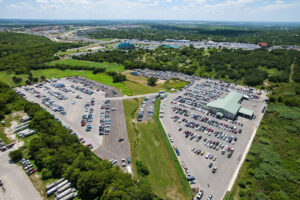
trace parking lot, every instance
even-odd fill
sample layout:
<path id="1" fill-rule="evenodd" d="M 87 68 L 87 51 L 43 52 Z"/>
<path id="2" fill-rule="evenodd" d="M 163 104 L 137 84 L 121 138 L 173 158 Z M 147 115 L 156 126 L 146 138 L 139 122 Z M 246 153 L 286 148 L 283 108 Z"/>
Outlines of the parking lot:
<path id="1" fill-rule="evenodd" d="M 166 132 L 168 135 L 180 162 L 181 162 L 192 187 L 198 187 L 204 192 L 202 199 L 207 199 L 209 195 L 212 195 L 212 199 L 222 199 L 228 189 L 231 189 L 233 182 L 249 148 L 263 115 L 262 109 L 266 106 L 265 99 L 267 98 L 265 93 L 244 87 L 213 80 L 202 79 L 199 81 L 195 81 L 192 86 L 188 87 L 168 96 L 166 99 L 162 100 L 160 119 Z M 236 120 L 222 119 L 216 117 L 216 115 L 208 113 L 208 111 L 201 108 L 201 106 L 217 99 L 225 96 L 231 91 L 237 91 L 244 94 L 247 99 L 242 101 L 242 106 L 253 110 L 255 117 L 251 119 L 238 116 Z"/>
<path id="2" fill-rule="evenodd" d="M 16 89 L 19 94 L 28 100 L 39 104 L 48 111 L 70 131 L 70 133 L 78 137 L 83 145 L 88 146 L 98 156 L 109 160 L 113 163 L 122 166 L 125 171 L 129 171 L 124 165 L 130 166 L 127 162 L 127 158 L 130 157 L 130 153 L 127 133 L 123 108 L 122 101 L 117 98 L 121 96 L 120 92 L 114 88 L 100 84 L 94 82 L 80 77 L 71 77 L 69 78 L 55 79 L 47 80 L 47 82 L 40 83 L 30 86 L 23 86 Z M 125 163 L 120 160 L 126 159 Z M 116 100 L 112 100 L 115 96 Z"/>

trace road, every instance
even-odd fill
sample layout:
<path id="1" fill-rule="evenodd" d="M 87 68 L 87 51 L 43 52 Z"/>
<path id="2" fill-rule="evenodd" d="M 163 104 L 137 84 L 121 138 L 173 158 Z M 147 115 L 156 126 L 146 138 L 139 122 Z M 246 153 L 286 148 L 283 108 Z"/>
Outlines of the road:
<path id="1" fill-rule="evenodd" d="M 146 94 L 133 96 L 129 96 L 115 97 L 106 98 L 106 99 L 111 100 L 123 100 L 127 99 L 140 98 L 144 97 L 149 96 L 149 97 L 158 95 L 158 93 L 149 93 L 151 94 Z"/>
<path id="2" fill-rule="evenodd" d="M 43 199 L 32 184 L 25 172 L 22 170 L 21 166 L 15 165 L 17 164 L 12 164 L 9 162 L 8 151 L 6 152 L 0 152 L 0 179 L 2 180 L 3 184 L 3 185 L 0 189 L 0 200 L 36 200 Z"/>

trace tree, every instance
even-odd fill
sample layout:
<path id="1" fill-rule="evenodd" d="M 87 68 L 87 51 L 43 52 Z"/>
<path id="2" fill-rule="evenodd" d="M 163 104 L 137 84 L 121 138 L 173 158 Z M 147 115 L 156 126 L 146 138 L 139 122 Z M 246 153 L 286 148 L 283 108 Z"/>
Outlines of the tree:
<path id="1" fill-rule="evenodd" d="M 33 78 L 33 82 L 35 82 L 35 83 L 39 81 L 39 78 L 37 77 L 35 78 Z"/>
<path id="2" fill-rule="evenodd" d="M 43 81 L 47 80 L 45 79 L 47 78 L 43 75 L 39 78 Z"/>
<path id="3" fill-rule="evenodd" d="M 9 153 L 9 156 L 12 161 L 16 162 L 20 161 L 23 157 L 22 151 L 19 149 L 18 150 L 12 151 Z"/>
<path id="4" fill-rule="evenodd" d="M 22 78 L 21 78 L 14 76 L 13 75 L 12 79 L 15 84 L 21 83 L 22 82 Z"/>
<path id="5" fill-rule="evenodd" d="M 146 176 L 150 174 L 148 173 L 150 173 L 148 169 L 144 164 L 142 161 L 138 160 L 136 160 L 137 173 L 141 175 L 142 176 Z"/>
<path id="6" fill-rule="evenodd" d="M 147 84 L 150 86 L 156 86 L 157 78 L 153 77 L 151 77 L 147 79 Z"/>

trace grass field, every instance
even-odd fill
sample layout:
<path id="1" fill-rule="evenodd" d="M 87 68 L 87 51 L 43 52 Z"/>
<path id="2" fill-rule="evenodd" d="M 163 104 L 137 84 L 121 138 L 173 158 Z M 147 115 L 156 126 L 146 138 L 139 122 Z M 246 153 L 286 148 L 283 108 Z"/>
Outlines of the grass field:
<path id="1" fill-rule="evenodd" d="M 125 74 L 128 80 L 129 81 L 123 82 L 127 85 L 131 88 L 132 88 L 133 94 L 133 95 L 140 94 L 154 93 L 160 91 L 172 92 L 171 89 L 173 88 L 177 90 L 183 87 L 189 83 L 187 82 L 176 79 L 171 79 L 167 81 L 159 82 L 158 81 L 157 86 L 148 86 L 147 83 L 147 78 L 144 77 L 131 75 L 129 71 L 128 73 L 127 71 L 123 74 Z"/>
<path id="2" fill-rule="evenodd" d="M 67 51 L 63 52 L 58 52 L 57 54 L 58 56 L 62 56 L 74 53 L 78 52 L 76 51 Z"/>
<path id="3" fill-rule="evenodd" d="M 74 66 L 86 66 L 95 67 L 104 68 L 108 71 L 114 71 L 121 72 L 125 71 L 124 66 L 121 65 L 116 63 L 109 63 L 105 62 L 101 63 L 89 61 L 78 60 L 72 59 L 66 59 L 64 60 L 56 60 L 49 63 L 48 64 L 52 66 L 53 66 L 56 64 L 66 64 Z"/>
<path id="4" fill-rule="evenodd" d="M 123 101 L 125 111 L 126 121 L 131 151 L 131 155 L 133 166 L 133 172 L 137 178 L 142 178 L 137 174 L 137 170 L 135 164 L 137 160 L 141 160 L 148 169 L 149 169 L 150 173 L 146 178 L 152 186 L 155 193 L 160 197 L 167 199 L 190 199 L 191 195 L 191 191 L 190 187 L 186 190 L 184 185 L 181 182 L 183 178 L 177 170 L 176 166 L 165 142 L 162 133 L 158 124 L 155 120 L 147 121 L 149 122 L 136 123 L 135 120 L 137 115 L 137 111 L 142 99 L 132 99 Z M 159 103 L 157 102 L 155 111 L 158 111 Z M 158 118 L 158 114 L 154 116 Z"/>

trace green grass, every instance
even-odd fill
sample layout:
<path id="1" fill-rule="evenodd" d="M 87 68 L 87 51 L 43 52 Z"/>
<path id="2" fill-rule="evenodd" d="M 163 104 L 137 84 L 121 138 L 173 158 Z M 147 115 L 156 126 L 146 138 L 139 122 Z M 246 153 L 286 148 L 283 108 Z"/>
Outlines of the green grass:
<path id="1" fill-rule="evenodd" d="M 188 84 L 188 82 L 177 79 L 170 79 L 166 81 L 163 86 L 164 87 L 168 90 L 171 90 L 172 88 L 176 90 L 177 90 L 183 87 Z"/>
<path id="2" fill-rule="evenodd" d="M 126 78 L 127 76 L 128 81 L 124 82 L 129 87 L 132 89 L 133 95 L 141 94 L 154 93 L 160 91 L 172 92 L 171 90 L 173 87 L 176 91 L 177 90 L 183 87 L 189 83 L 178 79 L 171 79 L 167 81 L 164 83 L 158 83 L 157 86 L 148 86 L 147 83 L 147 78 L 144 77 L 131 75 L 129 72 L 125 72 Z"/>
<path id="3" fill-rule="evenodd" d="M 131 155 L 133 166 L 133 170 L 134 174 L 138 179 L 142 178 L 137 173 L 135 164 L 136 160 L 141 160 L 146 166 L 150 172 L 146 179 L 148 180 L 156 194 L 160 197 L 167 199 L 190 199 L 192 192 L 187 182 L 178 169 L 178 164 L 174 160 L 174 155 L 177 161 L 175 154 L 170 153 L 170 143 L 165 140 L 161 127 L 158 122 L 159 103 L 158 101 L 155 107 L 155 112 L 154 119 L 147 122 L 137 123 L 136 121 L 137 111 L 142 99 L 123 100 L 125 112 L 128 134 L 130 143 Z M 184 184 L 185 181 L 187 185 Z"/>
<path id="4" fill-rule="evenodd" d="M 69 51 L 61 52 L 61 51 L 56 54 L 59 56 L 67 55 L 70 54 L 78 52 L 76 51 Z"/>
<path id="5" fill-rule="evenodd" d="M 104 68 L 109 71 L 114 71 L 121 72 L 125 71 L 124 66 L 121 65 L 116 63 L 111 63 L 103 62 L 101 63 L 89 61 L 78 60 L 72 59 L 66 59 L 64 60 L 56 60 L 49 63 L 48 64 L 52 66 L 53 66 L 56 64 L 66 64 L 74 66 L 88 66 L 95 67 Z"/>

